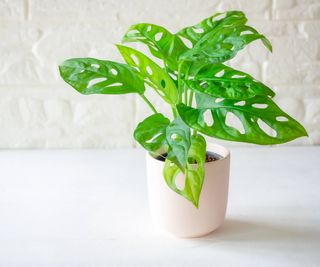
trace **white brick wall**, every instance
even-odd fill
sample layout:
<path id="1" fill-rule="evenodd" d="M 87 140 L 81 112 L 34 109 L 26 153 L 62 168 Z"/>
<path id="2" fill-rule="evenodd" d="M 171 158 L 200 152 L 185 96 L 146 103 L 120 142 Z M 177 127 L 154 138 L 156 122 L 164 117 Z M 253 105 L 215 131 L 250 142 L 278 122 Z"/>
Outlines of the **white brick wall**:
<path id="1" fill-rule="evenodd" d="M 66 58 L 87 56 L 117 60 L 121 60 L 113 44 L 119 42 L 122 35 L 131 24 L 143 21 L 163 25 L 173 32 L 185 26 L 193 24 L 217 11 L 225 11 L 229 9 L 239 9 L 245 11 L 248 16 L 250 24 L 269 37 L 273 43 L 274 53 L 270 54 L 258 43 L 251 45 L 233 60 L 232 66 L 247 71 L 275 89 L 278 95 L 277 100 L 284 110 L 302 122 L 310 133 L 310 137 L 292 142 L 295 144 L 320 144 L 320 0 L 226 0 L 222 1 L 206 0 L 77 0 L 0 0 L 0 148 L 60 148 L 127 147 L 134 146 L 132 135 L 135 123 L 148 114 L 148 110 L 142 101 L 133 95 L 119 96 L 82 96 L 74 91 L 58 77 L 57 64 Z"/>

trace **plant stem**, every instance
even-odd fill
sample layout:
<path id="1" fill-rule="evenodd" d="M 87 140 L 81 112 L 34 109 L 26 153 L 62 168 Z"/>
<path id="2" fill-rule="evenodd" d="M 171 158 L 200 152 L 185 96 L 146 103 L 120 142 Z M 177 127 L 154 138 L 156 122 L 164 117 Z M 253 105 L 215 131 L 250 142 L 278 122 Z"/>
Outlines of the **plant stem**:
<path id="1" fill-rule="evenodd" d="M 190 91 L 189 101 L 188 106 L 190 106 L 191 108 L 193 99 L 194 93 L 194 91 Z"/>
<path id="2" fill-rule="evenodd" d="M 181 73 L 181 68 L 184 62 L 185 61 L 181 61 L 178 66 L 178 85 L 179 99 L 179 103 L 183 102 L 182 101 L 182 88 Z"/>
<path id="3" fill-rule="evenodd" d="M 145 95 L 141 94 L 140 95 L 142 98 L 148 105 L 154 113 L 158 113 L 154 106 L 152 104 L 146 97 Z"/>

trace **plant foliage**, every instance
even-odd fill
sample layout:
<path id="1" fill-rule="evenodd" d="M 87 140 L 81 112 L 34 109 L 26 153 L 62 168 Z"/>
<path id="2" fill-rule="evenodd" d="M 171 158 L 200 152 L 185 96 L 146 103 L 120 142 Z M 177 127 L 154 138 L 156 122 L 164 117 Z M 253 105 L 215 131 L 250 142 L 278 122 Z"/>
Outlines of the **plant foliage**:
<path id="1" fill-rule="evenodd" d="M 141 43 L 147 46 L 152 56 L 163 61 L 161 66 L 142 53 L 130 47 L 119 45 L 117 47 L 126 64 L 90 58 L 75 58 L 64 61 L 59 67 L 61 77 L 81 94 L 118 94 L 137 93 L 148 105 L 154 113 L 138 124 L 134 132 L 134 138 L 139 144 L 153 155 L 165 157 L 163 176 L 168 186 L 174 191 L 193 203 L 195 207 L 199 207 L 200 195 L 205 176 L 206 142 L 201 134 L 221 139 L 239 142 L 245 142 L 263 145 L 284 143 L 308 135 L 302 125 L 279 108 L 272 99 L 275 94 L 270 88 L 248 74 L 223 64 L 237 55 L 238 52 L 253 41 L 260 40 L 268 50 L 272 51 L 271 43 L 267 38 L 252 27 L 247 25 L 247 18 L 242 11 L 231 11 L 224 13 L 217 13 L 193 26 L 187 27 L 174 34 L 162 27 L 153 24 L 141 23 L 131 26 L 123 37 L 123 43 Z M 152 89 L 166 102 L 173 112 L 172 120 L 159 113 L 145 95 L 146 87 Z M 186 177 L 184 188 L 178 188 L 174 180 L 180 172 Z M 240 129 L 230 124 L 227 118 L 231 113 L 241 124 Z"/>

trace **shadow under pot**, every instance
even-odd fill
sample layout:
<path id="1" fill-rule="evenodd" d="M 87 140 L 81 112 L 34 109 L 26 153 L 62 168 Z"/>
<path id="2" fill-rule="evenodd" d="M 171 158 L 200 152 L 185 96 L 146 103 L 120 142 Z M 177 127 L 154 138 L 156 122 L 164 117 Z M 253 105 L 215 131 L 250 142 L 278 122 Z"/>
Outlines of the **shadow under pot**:
<path id="1" fill-rule="evenodd" d="M 219 155 L 217 160 L 205 163 L 205 177 L 200 197 L 199 205 L 198 209 L 190 202 L 169 188 L 164 179 L 163 174 L 164 161 L 154 158 L 149 154 L 147 154 L 146 162 L 147 166 L 148 191 L 150 211 L 154 224 L 166 231 L 176 236 L 184 238 L 190 238 L 203 236 L 210 233 L 222 225 L 225 217 L 228 197 L 229 172 L 230 168 L 230 153 L 225 147 L 214 144 L 207 144 L 207 154 L 212 155 Z M 176 181 L 183 181 L 185 175 L 181 173 L 176 177 Z"/>

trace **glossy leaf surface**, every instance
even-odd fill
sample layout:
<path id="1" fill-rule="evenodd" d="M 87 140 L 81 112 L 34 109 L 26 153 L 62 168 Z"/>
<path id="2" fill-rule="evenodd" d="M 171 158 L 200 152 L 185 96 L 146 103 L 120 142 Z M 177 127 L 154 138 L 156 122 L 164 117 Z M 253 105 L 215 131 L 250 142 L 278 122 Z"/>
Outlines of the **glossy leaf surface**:
<path id="1" fill-rule="evenodd" d="M 242 49 L 248 44 L 256 40 L 261 39 L 264 45 L 271 51 L 272 49 L 270 42 L 265 36 L 260 34 L 252 27 L 245 25 L 246 19 L 243 13 L 235 11 L 237 12 L 230 12 L 226 13 L 225 17 L 220 20 L 215 20 L 216 16 L 209 18 L 194 26 L 182 30 L 178 35 L 182 36 L 192 42 L 193 46 L 191 49 L 182 54 L 179 58 L 180 60 L 193 61 L 205 60 L 208 62 L 214 63 L 223 62 L 232 58 Z M 194 34 L 199 31 L 198 35 Z"/>
<path id="2" fill-rule="evenodd" d="M 188 153 L 191 143 L 190 128 L 182 121 L 180 117 L 178 117 L 170 123 L 166 130 L 166 136 L 168 144 L 169 144 L 170 150 L 168 154 L 168 158 L 176 164 L 180 169 L 184 171 L 187 161 Z"/>
<path id="3" fill-rule="evenodd" d="M 122 42 L 141 42 L 147 45 L 152 55 L 160 59 L 162 59 L 167 67 L 172 70 L 178 70 L 178 59 L 180 55 L 188 49 L 178 36 L 171 33 L 163 27 L 157 25 L 146 23 L 141 23 L 132 25 L 124 36 Z"/>
<path id="4" fill-rule="evenodd" d="M 86 95 L 91 94 L 117 94 L 136 93 L 143 94 L 145 89 L 143 80 L 140 79 L 129 66 L 111 61 L 101 60 L 90 58 L 75 58 L 64 61 L 59 67 L 61 77 L 69 84 L 79 92 Z"/>
<path id="5" fill-rule="evenodd" d="M 179 97 L 178 95 L 178 91 L 175 84 L 168 74 L 163 71 L 163 69 L 154 62 L 151 59 L 135 49 L 120 45 L 116 45 L 127 64 L 136 69 L 139 74 L 141 78 L 145 80 L 147 84 L 157 91 L 157 92 L 164 100 L 170 104 L 174 104 L 177 103 Z"/>
<path id="6" fill-rule="evenodd" d="M 305 129 L 295 120 L 283 111 L 268 97 L 258 96 L 241 101 L 235 100 L 225 100 L 218 102 L 213 99 L 209 99 L 207 95 L 197 94 L 197 98 L 198 108 L 189 107 L 183 104 L 179 104 L 177 108 L 181 117 L 187 125 L 196 130 L 209 136 L 232 141 L 246 142 L 264 145 L 284 143 L 303 136 L 307 136 Z M 227 119 L 228 113 L 232 113 L 241 123 L 238 128 L 228 124 Z M 212 125 L 208 124 L 204 114 L 208 109 L 211 115 Z M 243 132 L 240 131 L 242 127 Z"/>
<path id="7" fill-rule="evenodd" d="M 187 164 L 187 168 L 185 174 L 185 180 L 183 188 L 178 188 L 176 184 L 176 179 L 178 174 L 182 174 L 178 166 L 171 161 L 167 159 L 164 167 L 163 174 L 166 182 L 171 189 L 193 203 L 198 209 L 199 203 L 200 195 L 205 175 L 204 167 L 206 155 L 206 144 L 205 140 L 201 135 L 191 136 L 191 145 L 190 149 L 188 153 L 188 159 L 192 162 L 196 162 L 196 164 Z"/>
<path id="8" fill-rule="evenodd" d="M 238 99 L 240 100 L 250 98 L 257 95 L 266 95 L 272 97 L 276 94 L 273 91 L 262 83 L 256 80 L 250 75 L 232 68 L 220 63 L 215 64 L 208 64 L 200 69 L 200 71 L 195 75 L 194 79 L 186 81 L 188 87 L 198 92 L 207 94 L 213 97 L 219 98 Z"/>
<path id="9" fill-rule="evenodd" d="M 151 152 L 156 152 L 162 148 L 167 146 L 166 133 L 166 127 L 170 124 L 170 120 L 159 113 L 150 116 L 146 118 L 146 119 L 139 123 L 134 132 L 134 138 L 142 147 Z"/>

